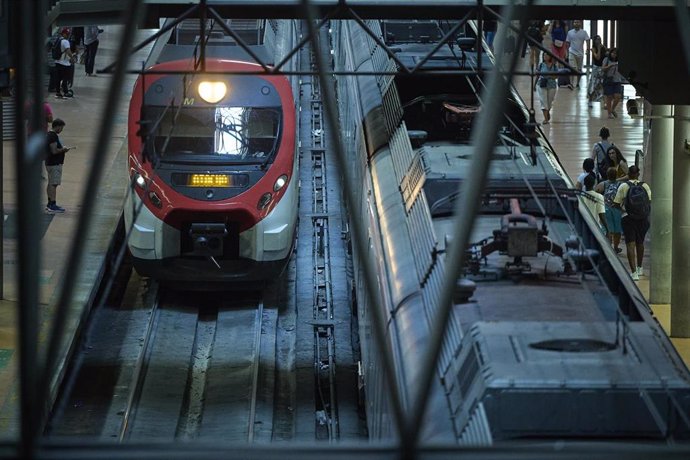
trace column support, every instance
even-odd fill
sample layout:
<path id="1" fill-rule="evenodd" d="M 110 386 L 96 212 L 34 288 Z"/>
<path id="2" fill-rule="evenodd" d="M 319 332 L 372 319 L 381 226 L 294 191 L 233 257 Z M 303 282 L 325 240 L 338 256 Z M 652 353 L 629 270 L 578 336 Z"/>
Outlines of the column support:
<path id="1" fill-rule="evenodd" d="M 652 109 L 651 148 L 651 157 L 652 169 L 650 186 L 652 190 L 652 197 L 650 237 L 650 282 L 649 301 L 653 304 L 668 304 L 671 300 L 672 230 L 673 212 L 673 161 L 674 145 L 673 134 L 674 130 L 673 105 L 654 105 Z"/>
<path id="2" fill-rule="evenodd" d="M 690 105 L 683 106 L 675 106 L 673 173 L 673 222 L 672 229 L 673 235 L 672 242 L 673 254 L 677 255 L 672 259 L 672 277 L 675 282 L 672 286 L 671 297 L 671 337 L 690 338 L 690 273 L 690 206 L 688 206 L 688 199 L 690 192 Z"/>

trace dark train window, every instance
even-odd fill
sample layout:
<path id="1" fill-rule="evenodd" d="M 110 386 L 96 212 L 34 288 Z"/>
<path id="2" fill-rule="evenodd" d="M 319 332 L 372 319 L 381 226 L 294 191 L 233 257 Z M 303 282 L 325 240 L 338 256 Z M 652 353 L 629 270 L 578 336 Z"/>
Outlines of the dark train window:
<path id="1" fill-rule="evenodd" d="M 175 116 L 176 109 L 169 109 L 164 113 L 165 108 L 149 107 L 147 117 L 150 121 L 161 119 L 153 135 L 156 153 L 162 157 L 178 155 L 208 155 L 221 156 L 234 161 L 262 161 L 273 155 L 277 149 L 281 128 L 281 112 L 279 107 L 185 107 Z"/>

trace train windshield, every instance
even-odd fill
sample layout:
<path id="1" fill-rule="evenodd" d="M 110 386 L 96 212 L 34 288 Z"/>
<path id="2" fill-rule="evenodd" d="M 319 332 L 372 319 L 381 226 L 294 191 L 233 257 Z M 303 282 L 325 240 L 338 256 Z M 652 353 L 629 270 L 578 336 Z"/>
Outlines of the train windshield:
<path id="1" fill-rule="evenodd" d="M 182 155 L 186 156 L 193 155 L 206 156 L 210 155 L 234 162 L 261 162 L 270 161 L 270 157 L 274 155 L 278 147 L 281 128 L 281 107 L 191 107 L 183 106 L 178 114 L 176 108 L 149 107 L 147 119 L 158 125 L 153 133 L 155 154 L 163 158 Z"/>

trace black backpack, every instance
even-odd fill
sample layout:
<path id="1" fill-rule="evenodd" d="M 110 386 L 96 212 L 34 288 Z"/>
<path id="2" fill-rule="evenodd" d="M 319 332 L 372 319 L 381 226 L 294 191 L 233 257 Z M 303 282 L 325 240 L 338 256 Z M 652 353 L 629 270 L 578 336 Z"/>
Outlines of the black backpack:
<path id="1" fill-rule="evenodd" d="M 649 217 L 650 210 L 650 200 L 646 190 L 643 186 L 644 182 L 638 182 L 637 184 L 627 181 L 629 188 L 626 195 L 625 202 L 625 210 L 630 217 L 637 220 L 643 220 Z"/>
<path id="2" fill-rule="evenodd" d="M 539 43 L 541 43 L 543 39 L 540 28 L 535 25 L 533 25 L 528 28 L 527 32 L 527 36 L 533 39 Z M 533 42 L 528 42 L 529 46 L 536 46 Z"/>
<path id="3" fill-rule="evenodd" d="M 615 181 L 611 181 L 613 182 L 608 182 L 604 188 L 604 200 L 606 205 L 613 208 L 614 200 L 621 182 Z"/>
<path id="4" fill-rule="evenodd" d="M 62 51 L 61 47 L 62 37 L 58 37 L 53 41 L 51 49 L 51 55 L 54 60 L 58 60 L 60 59 L 62 55 Z"/>

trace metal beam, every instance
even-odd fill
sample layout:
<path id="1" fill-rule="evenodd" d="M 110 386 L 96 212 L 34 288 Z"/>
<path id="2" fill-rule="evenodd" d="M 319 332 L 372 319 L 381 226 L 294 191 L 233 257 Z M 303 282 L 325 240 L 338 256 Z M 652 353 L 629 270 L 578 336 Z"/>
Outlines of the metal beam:
<path id="1" fill-rule="evenodd" d="M 362 19 L 382 18 L 395 19 L 448 19 L 461 17 L 469 11 L 482 4 L 495 9 L 503 9 L 514 2 L 509 0 L 314 0 L 315 18 L 323 17 L 330 11 L 339 7 L 351 8 Z M 641 17 L 654 20 L 675 21 L 674 0 L 537 0 L 529 16 L 533 19 L 550 19 L 554 17 L 577 17 L 583 19 L 637 19 Z M 59 25 L 75 25 L 117 23 L 120 19 L 126 3 L 119 0 L 61 0 L 51 15 Z M 207 4 L 215 8 L 222 17 L 232 18 L 301 19 L 304 15 L 300 0 L 207 0 Z M 158 19 L 177 17 L 192 4 L 200 4 L 202 0 L 145 0 L 146 10 L 146 27 L 158 29 Z M 519 14 L 525 7 L 522 2 L 514 7 Z M 343 14 L 333 19 L 348 19 Z M 679 0 L 689 6 L 688 0 Z"/>

